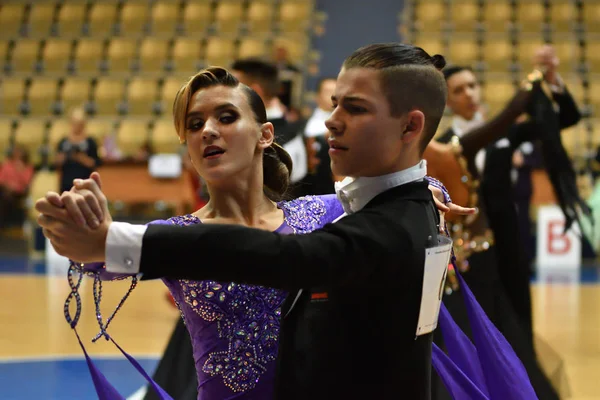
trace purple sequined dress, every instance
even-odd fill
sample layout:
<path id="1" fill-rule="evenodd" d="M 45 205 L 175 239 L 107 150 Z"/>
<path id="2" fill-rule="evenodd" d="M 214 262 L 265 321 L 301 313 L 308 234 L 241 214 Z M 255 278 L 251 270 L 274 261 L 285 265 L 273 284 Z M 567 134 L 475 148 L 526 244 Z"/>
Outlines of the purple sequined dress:
<path id="1" fill-rule="evenodd" d="M 275 370 L 279 331 L 280 307 L 286 295 L 283 291 L 262 287 L 225 282 L 163 279 L 175 299 L 191 338 L 198 380 L 198 400 L 205 400 L 268 400 L 273 398 Z M 335 195 L 307 196 L 277 204 L 284 213 L 284 223 L 275 231 L 281 234 L 306 234 L 334 221 L 343 214 L 343 209 Z M 123 278 L 128 275 L 108 273 L 100 262 L 77 266 L 73 272 L 80 271 L 94 276 L 101 281 Z M 191 214 L 152 222 L 152 224 L 172 224 L 186 226 L 202 223 L 199 219 Z M 449 201 L 448 194 L 442 184 L 427 176 L 430 185 L 441 188 Z M 97 391 L 111 386 L 103 377 L 103 383 L 95 385 Z M 94 376 L 95 368 L 90 365 L 90 371 Z M 199 253 L 198 257 L 200 263 L 203 255 Z M 78 283 L 72 291 L 77 293 Z M 100 299 L 95 299 L 98 306 Z M 70 325 L 75 327 L 76 321 Z"/>
<path id="2" fill-rule="evenodd" d="M 198 400 L 245 399 L 267 400 L 273 397 L 274 376 L 279 332 L 280 306 L 286 296 L 284 292 L 273 289 L 227 282 L 176 280 L 164 279 L 178 306 L 191 337 L 198 379 Z M 278 204 L 285 214 L 284 223 L 275 231 L 282 234 L 301 234 L 310 232 L 334 220 L 342 214 L 343 210 L 334 195 L 309 196 Z M 152 222 L 156 224 L 175 224 L 184 226 L 202 223 L 193 214 Z M 203 254 L 198 254 L 200 261 Z"/>

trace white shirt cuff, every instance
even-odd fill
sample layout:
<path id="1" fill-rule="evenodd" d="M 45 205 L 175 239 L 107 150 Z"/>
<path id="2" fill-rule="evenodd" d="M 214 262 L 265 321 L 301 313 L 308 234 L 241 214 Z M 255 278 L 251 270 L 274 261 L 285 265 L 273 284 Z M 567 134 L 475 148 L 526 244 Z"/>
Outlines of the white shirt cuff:
<path id="1" fill-rule="evenodd" d="M 106 272 L 128 274 L 133 275 L 139 273 L 142 248 L 143 237 L 147 229 L 147 225 L 133 225 L 128 223 L 118 222 L 112 222 L 109 227 L 106 242 L 105 264 L 106 264 Z"/>

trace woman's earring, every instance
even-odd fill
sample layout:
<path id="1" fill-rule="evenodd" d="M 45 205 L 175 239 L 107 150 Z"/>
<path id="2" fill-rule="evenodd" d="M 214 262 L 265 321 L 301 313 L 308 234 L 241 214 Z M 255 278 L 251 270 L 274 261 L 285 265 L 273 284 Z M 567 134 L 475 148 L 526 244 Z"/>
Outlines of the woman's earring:
<path id="1" fill-rule="evenodd" d="M 184 138 L 180 137 L 179 136 L 179 140 L 180 144 L 185 144 L 186 140 Z"/>

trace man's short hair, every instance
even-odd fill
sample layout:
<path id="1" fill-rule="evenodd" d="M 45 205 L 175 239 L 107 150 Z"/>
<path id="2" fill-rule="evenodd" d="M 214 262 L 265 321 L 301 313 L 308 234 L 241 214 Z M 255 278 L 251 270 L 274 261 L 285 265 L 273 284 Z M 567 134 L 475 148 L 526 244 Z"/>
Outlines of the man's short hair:
<path id="1" fill-rule="evenodd" d="M 316 92 L 319 93 L 321 90 L 324 83 L 328 81 L 332 81 L 336 82 L 338 78 L 330 76 L 326 76 L 320 78 L 317 83 L 317 88 Z"/>
<path id="2" fill-rule="evenodd" d="M 468 71 L 473 72 L 472 68 L 468 66 L 458 65 L 451 65 L 453 66 L 448 66 L 443 69 L 442 71 L 444 75 L 444 77 L 446 81 L 452 76 L 457 73 L 464 71 Z"/>
<path id="3" fill-rule="evenodd" d="M 275 65 L 266 61 L 256 58 L 247 58 L 236 60 L 232 65 L 231 70 L 240 72 L 253 82 L 248 82 L 248 84 L 258 84 L 262 89 L 265 95 L 270 98 L 277 96 L 279 93 L 280 86 L 278 69 Z"/>
<path id="4" fill-rule="evenodd" d="M 444 57 L 438 54 L 431 56 L 423 49 L 413 45 L 393 42 L 368 45 L 357 50 L 344 61 L 343 68 L 347 69 L 356 68 L 366 68 L 378 70 L 380 74 L 380 85 L 388 100 L 392 116 L 400 116 L 414 109 L 421 110 L 425 116 L 425 125 L 420 144 L 420 151 L 423 152 L 435 134 L 444 112 L 447 94 L 447 86 L 441 70 L 446 64 Z"/>

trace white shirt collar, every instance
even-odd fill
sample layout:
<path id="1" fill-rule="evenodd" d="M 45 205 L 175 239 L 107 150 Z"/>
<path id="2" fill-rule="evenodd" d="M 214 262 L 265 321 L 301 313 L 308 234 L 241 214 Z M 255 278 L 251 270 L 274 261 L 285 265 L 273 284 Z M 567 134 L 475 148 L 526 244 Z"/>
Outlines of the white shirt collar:
<path id="1" fill-rule="evenodd" d="M 424 179 L 427 173 L 426 160 L 422 160 L 414 166 L 404 170 L 389 174 L 375 177 L 365 177 L 353 178 L 349 177 L 335 184 L 336 193 L 347 215 L 358 211 L 379 194 L 389 189 L 406 184 Z"/>
<path id="2" fill-rule="evenodd" d="M 477 112 L 471 120 L 467 120 L 459 115 L 455 115 L 452 120 L 452 128 L 455 134 L 460 137 L 464 134 L 477 127 L 483 124 L 484 120 L 483 116 L 481 112 Z"/>

